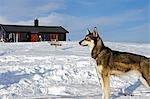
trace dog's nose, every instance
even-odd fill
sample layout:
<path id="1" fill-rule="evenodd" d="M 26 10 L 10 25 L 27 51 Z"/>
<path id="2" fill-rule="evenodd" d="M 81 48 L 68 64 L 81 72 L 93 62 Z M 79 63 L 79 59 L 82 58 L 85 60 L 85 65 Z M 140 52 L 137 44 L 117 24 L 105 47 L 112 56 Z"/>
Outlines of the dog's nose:
<path id="1" fill-rule="evenodd" d="M 79 43 L 81 46 L 81 41 Z"/>

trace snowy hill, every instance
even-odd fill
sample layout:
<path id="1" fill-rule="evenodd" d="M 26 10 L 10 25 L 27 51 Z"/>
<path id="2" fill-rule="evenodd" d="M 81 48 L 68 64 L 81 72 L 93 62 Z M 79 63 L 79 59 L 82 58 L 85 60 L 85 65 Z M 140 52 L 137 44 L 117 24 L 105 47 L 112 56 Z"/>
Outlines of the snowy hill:
<path id="1" fill-rule="evenodd" d="M 95 68 L 95 63 L 93 59 L 91 59 L 90 54 L 87 47 L 83 47 L 78 44 L 78 42 L 61 42 L 62 46 L 56 47 L 52 46 L 47 42 L 40 42 L 36 43 L 0 43 L 0 97 L 3 99 L 21 99 L 26 98 L 24 99 L 37 98 L 51 98 L 55 99 L 59 98 L 70 98 L 87 99 L 85 98 L 92 99 L 99 99 L 102 92 L 99 83 Z M 121 77 L 117 77 L 111 76 L 111 99 L 125 99 L 129 98 L 134 99 L 139 99 L 143 98 L 147 99 L 150 98 L 150 90 L 142 85 L 137 79 L 136 75 L 131 75 Z M 138 54 L 144 55 L 150 58 L 150 44 L 138 44 L 118 43 L 106 42 L 105 45 L 115 50 L 131 52 Z M 125 93 L 128 96 L 124 96 Z"/>

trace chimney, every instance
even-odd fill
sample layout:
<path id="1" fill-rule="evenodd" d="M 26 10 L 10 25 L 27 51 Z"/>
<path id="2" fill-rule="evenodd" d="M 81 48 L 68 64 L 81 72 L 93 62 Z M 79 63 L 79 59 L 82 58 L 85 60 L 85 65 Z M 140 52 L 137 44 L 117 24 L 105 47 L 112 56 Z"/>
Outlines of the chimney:
<path id="1" fill-rule="evenodd" d="M 34 26 L 39 26 L 39 22 L 38 19 L 35 19 L 34 22 Z"/>

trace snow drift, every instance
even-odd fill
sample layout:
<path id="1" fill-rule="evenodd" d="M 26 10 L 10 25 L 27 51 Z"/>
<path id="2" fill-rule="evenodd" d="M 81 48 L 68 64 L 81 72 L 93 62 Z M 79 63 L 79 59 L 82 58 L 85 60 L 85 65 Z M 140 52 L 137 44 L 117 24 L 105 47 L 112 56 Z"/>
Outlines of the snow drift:
<path id="1" fill-rule="evenodd" d="M 52 46 L 47 42 L 38 42 L 36 43 L 0 43 L 0 97 L 3 99 L 9 99 L 35 98 L 39 97 L 44 98 L 81 98 L 86 99 L 84 98 L 98 99 L 102 92 L 99 83 L 95 68 L 95 60 L 91 59 L 90 54 L 87 47 L 83 47 L 78 44 L 78 42 L 61 42 L 62 46 L 56 47 Z M 111 98 L 119 98 L 123 99 L 130 98 L 134 98 L 138 99 L 146 97 L 145 99 L 148 97 L 150 98 L 150 89 L 146 88 L 140 83 L 135 75 L 131 74 L 131 75 L 121 77 L 117 77 L 111 76 Z M 150 44 L 138 44 L 118 43 L 106 42 L 105 45 L 115 50 L 132 52 L 138 54 L 144 55 L 150 58 Z"/>

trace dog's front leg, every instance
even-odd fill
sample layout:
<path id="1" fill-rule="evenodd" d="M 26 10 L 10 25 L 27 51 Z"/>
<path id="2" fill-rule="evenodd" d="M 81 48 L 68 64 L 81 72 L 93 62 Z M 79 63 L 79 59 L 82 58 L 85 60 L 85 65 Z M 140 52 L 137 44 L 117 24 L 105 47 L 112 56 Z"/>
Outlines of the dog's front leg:
<path id="1" fill-rule="evenodd" d="M 102 89 L 102 99 L 108 99 L 109 98 L 110 88 L 110 80 L 109 76 L 110 78 L 109 69 L 104 69 L 103 65 L 98 65 L 97 68 L 98 71 L 100 75 L 99 75 L 101 79 L 100 80 L 101 85 Z"/>
<path id="2" fill-rule="evenodd" d="M 103 94 L 102 95 L 102 99 L 109 99 L 110 87 L 110 76 L 108 72 L 108 71 L 103 70 L 101 73 L 101 79 L 102 77 L 101 81 Z"/>

